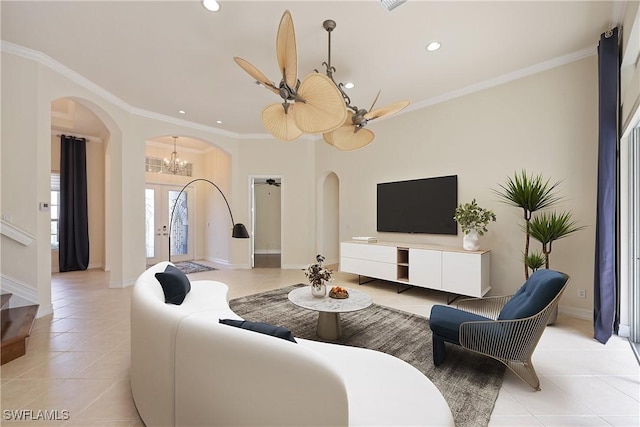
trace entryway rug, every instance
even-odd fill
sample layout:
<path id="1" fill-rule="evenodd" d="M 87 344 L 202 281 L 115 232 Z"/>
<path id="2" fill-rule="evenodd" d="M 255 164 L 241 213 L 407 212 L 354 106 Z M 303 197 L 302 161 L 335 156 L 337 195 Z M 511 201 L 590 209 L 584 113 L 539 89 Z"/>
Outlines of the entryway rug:
<path id="1" fill-rule="evenodd" d="M 215 268 L 206 265 L 191 261 L 184 261 L 180 262 L 173 263 L 176 267 L 186 274 L 190 274 L 195 273 L 207 271 L 216 270 Z"/>
<path id="2" fill-rule="evenodd" d="M 431 334 L 427 318 L 375 304 L 368 308 L 357 312 L 341 314 L 343 336 L 337 343 L 385 352 L 410 363 L 428 377 L 441 392 L 451 409 L 456 426 L 468 427 L 487 426 L 504 376 L 504 365 L 490 358 L 447 344 L 447 359 L 438 367 L 433 366 Z M 293 332 L 294 336 L 319 341 L 325 341 L 316 335 L 317 312 L 303 309 L 289 302 L 286 294 L 296 287 L 309 285 L 300 284 L 258 294 L 231 300 L 229 304 L 232 310 L 246 320 L 266 322 L 287 327 Z"/>

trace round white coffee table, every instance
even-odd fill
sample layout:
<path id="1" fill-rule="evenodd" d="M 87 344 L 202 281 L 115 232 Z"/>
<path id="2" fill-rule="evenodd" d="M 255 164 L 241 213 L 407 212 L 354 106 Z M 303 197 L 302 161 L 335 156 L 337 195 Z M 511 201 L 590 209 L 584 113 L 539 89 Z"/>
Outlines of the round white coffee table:
<path id="1" fill-rule="evenodd" d="M 361 310 L 369 307 L 372 303 L 372 298 L 365 293 L 354 289 L 348 288 L 349 298 L 343 299 L 335 299 L 328 296 L 322 298 L 312 297 L 310 286 L 293 289 L 288 295 L 288 299 L 294 304 L 303 308 L 320 312 L 318 314 L 317 333 L 320 338 L 331 340 L 336 340 L 340 338 L 342 334 L 340 318 L 340 313 L 351 312 Z"/>

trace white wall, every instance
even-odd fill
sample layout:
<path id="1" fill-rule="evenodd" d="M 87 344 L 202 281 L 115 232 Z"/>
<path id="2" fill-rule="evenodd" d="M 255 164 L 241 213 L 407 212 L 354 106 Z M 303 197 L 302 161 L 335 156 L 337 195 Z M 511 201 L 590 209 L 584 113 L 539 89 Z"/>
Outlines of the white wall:
<path id="1" fill-rule="evenodd" d="M 459 202 L 466 202 L 475 197 L 481 206 L 494 210 L 498 218 L 481 241 L 481 247 L 492 250 L 492 294 L 509 294 L 523 283 L 524 277 L 520 256 L 524 247 L 524 236 L 520 226 L 521 212 L 500 202 L 493 191 L 510 176 L 523 169 L 561 182 L 560 191 L 568 200 L 562 207 L 572 210 L 575 219 L 587 229 L 554 244 L 550 267 L 567 272 L 573 277 L 560 305 L 582 316 L 590 316 L 592 308 L 597 142 L 597 63 L 596 56 L 463 97 L 371 124 L 370 129 L 376 133 L 375 141 L 363 149 L 351 152 L 340 152 L 321 141 L 317 142 L 316 170 L 334 170 L 340 181 L 340 235 L 342 240 L 357 236 L 377 236 L 379 240 L 461 246 L 463 236 L 418 235 L 376 232 L 376 184 L 382 182 L 457 174 L 459 185 Z M 577 299 L 577 289 L 587 289 L 587 299 Z"/>
<path id="2" fill-rule="evenodd" d="M 282 181 L 281 194 L 283 207 L 282 216 L 281 264 L 283 268 L 303 268 L 315 259 L 316 244 L 315 231 L 316 211 L 315 186 L 313 161 L 315 142 L 308 139 L 301 138 L 290 143 L 286 143 L 269 139 L 260 140 L 244 139 L 239 141 L 239 164 L 234 165 L 234 188 L 240 188 L 246 195 L 243 200 L 235 200 L 239 215 L 250 220 L 250 201 L 249 176 L 280 176 Z M 246 256 L 248 265 L 250 255 L 248 251 L 240 255 Z M 250 221 L 238 221 L 249 225 Z"/>
<path id="3" fill-rule="evenodd" d="M 321 210 L 317 205 L 318 182 L 333 170 L 339 182 L 340 240 L 359 235 L 375 235 L 375 184 L 379 182 L 455 174 L 459 175 L 459 202 L 476 198 L 481 205 L 494 210 L 499 217 L 481 243 L 492 251 L 492 282 L 494 294 L 509 293 L 523 282 L 519 255 L 524 244 L 517 210 L 500 203 L 491 191 L 516 171 L 523 169 L 563 181 L 561 188 L 576 219 L 590 228 L 555 244 L 551 266 L 572 275 L 571 285 L 561 302 L 563 309 L 579 314 L 591 313 L 592 301 L 597 130 L 596 56 L 427 108 L 404 114 L 370 125 L 377 138 L 369 147 L 353 152 L 340 152 L 321 141 L 305 139 L 287 143 L 268 139 L 245 139 L 175 120 L 141 116 L 134 109 L 58 71 L 2 51 L 2 214 L 9 214 L 17 224 L 38 237 L 34 247 L 20 247 L 2 236 L 2 274 L 37 290 L 39 300 L 46 304 L 50 299 L 49 217 L 37 211 L 37 200 L 48 200 L 50 160 L 50 102 L 61 97 L 81 98 L 107 126 L 111 135 L 106 147 L 106 260 L 111 269 L 112 286 L 125 286 L 132 283 L 145 266 L 144 241 L 144 158 L 146 141 L 154 136 L 180 134 L 207 141 L 220 149 L 229 160 L 208 159 L 209 164 L 222 166 L 206 173 L 219 183 L 229 200 L 236 223 L 250 224 L 250 201 L 249 176 L 276 175 L 282 177 L 282 268 L 302 268 L 314 259 L 318 249 L 317 223 Z M 216 238 L 214 247 L 203 248 L 206 257 L 226 259 L 233 268 L 250 266 L 249 240 L 230 238 L 225 231 Z M 382 233 L 379 239 L 460 246 L 462 236 L 452 237 Z M 588 299 L 577 299 L 576 289 L 587 289 Z M 219 203 L 211 208 L 213 216 L 223 217 Z M 30 267 L 24 260 L 36 260 L 37 270 Z"/>

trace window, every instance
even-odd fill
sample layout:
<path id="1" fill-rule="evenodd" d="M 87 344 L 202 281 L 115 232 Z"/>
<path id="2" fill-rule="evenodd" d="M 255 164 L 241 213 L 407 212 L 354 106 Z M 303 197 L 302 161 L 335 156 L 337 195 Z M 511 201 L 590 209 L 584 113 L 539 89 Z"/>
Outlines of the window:
<path id="1" fill-rule="evenodd" d="M 157 158 L 151 157 L 145 157 L 145 171 L 148 172 L 158 173 L 165 174 L 172 174 L 167 170 L 164 159 Z M 190 176 L 191 178 L 193 169 L 193 163 L 186 163 L 183 171 L 176 175 Z"/>
<path id="2" fill-rule="evenodd" d="M 59 214 L 60 194 L 60 177 L 59 173 L 51 173 L 51 199 L 50 204 L 51 226 L 51 250 L 58 250 L 59 246 L 58 229 Z"/>

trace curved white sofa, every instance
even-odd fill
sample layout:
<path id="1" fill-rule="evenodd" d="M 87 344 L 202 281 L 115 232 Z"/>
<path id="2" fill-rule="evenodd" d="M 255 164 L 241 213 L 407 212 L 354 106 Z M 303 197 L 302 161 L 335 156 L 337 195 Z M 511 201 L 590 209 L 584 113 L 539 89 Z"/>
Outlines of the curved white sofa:
<path id="1" fill-rule="evenodd" d="M 166 304 L 161 286 L 154 273 L 163 271 L 168 263 L 162 262 L 148 269 L 137 280 L 132 293 L 131 314 L 131 389 L 138 412 L 147 426 L 342 426 L 350 425 L 379 426 L 454 426 L 449 407 L 439 391 L 423 374 L 406 362 L 381 352 L 296 338 L 297 343 L 218 323 L 220 318 L 241 319 L 227 306 L 227 285 L 213 281 L 192 281 L 190 291 L 181 305 Z"/>

